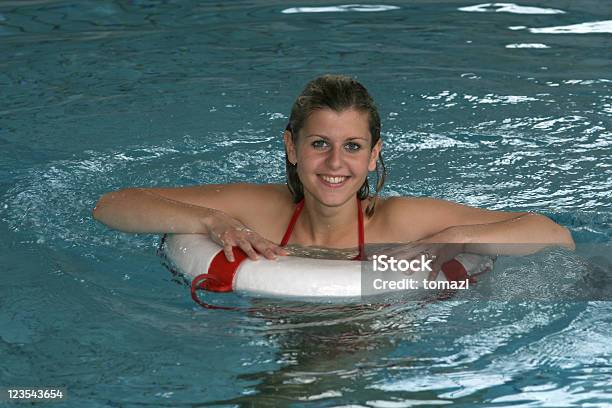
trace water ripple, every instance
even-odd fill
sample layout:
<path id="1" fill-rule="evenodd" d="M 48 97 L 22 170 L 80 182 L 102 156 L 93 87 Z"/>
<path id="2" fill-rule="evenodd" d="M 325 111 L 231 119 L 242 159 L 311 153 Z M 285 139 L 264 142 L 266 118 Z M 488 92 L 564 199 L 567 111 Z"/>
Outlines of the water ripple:
<path id="1" fill-rule="evenodd" d="M 397 10 L 401 7 L 386 5 L 358 4 L 351 4 L 349 5 L 330 6 L 314 7 L 295 7 L 282 10 L 282 13 L 286 14 L 305 13 L 318 13 L 341 12 L 355 11 L 360 12 L 376 12 Z"/>
<path id="2" fill-rule="evenodd" d="M 612 20 L 588 22 L 570 25 L 538 28 L 529 28 L 529 32 L 537 34 L 582 34 L 605 33 L 612 33 Z"/>
<path id="3" fill-rule="evenodd" d="M 564 14 L 565 11 L 558 9 L 546 8 L 527 6 L 522 6 L 512 3 L 484 3 L 476 5 L 463 7 L 459 8 L 460 11 L 471 12 L 498 12 L 518 14 L 536 14 L 540 15 L 555 14 Z"/>

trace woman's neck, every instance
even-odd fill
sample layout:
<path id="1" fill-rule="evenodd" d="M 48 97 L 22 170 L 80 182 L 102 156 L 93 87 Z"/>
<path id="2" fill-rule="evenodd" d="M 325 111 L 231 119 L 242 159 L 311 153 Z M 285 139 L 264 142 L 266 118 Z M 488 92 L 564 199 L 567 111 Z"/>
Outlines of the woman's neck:
<path id="1" fill-rule="evenodd" d="M 343 248 L 356 246 L 358 243 L 358 236 L 357 225 L 358 221 L 357 212 L 357 204 L 356 197 L 339 206 L 333 207 L 325 206 L 311 197 L 305 197 L 304 208 L 301 215 L 296 224 L 300 241 L 307 241 L 309 246 L 315 246 L 335 248 Z"/>

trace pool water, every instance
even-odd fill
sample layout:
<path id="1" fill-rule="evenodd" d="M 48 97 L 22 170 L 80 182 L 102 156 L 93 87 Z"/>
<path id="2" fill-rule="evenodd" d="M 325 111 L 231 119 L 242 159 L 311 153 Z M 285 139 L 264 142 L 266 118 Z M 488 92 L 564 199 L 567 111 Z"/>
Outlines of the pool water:
<path id="1" fill-rule="evenodd" d="M 68 398 L 52 406 L 80 407 L 185 406 L 343 406 L 398 407 L 446 405 L 508 407 L 612 406 L 612 210 L 612 88 L 610 43 L 612 11 L 608 3 L 595 0 L 510 3 L 421 0 L 362 5 L 323 2 L 69 1 L 0 2 L 0 148 L 0 255 L 0 387 L 65 387 Z M 371 303 L 350 306 L 255 299 L 234 294 L 216 295 L 218 301 L 247 308 L 257 306 L 253 313 L 200 309 L 157 257 L 158 236 L 122 234 L 92 221 L 91 210 L 101 193 L 127 186 L 162 186 L 247 181 L 284 182 L 284 155 L 280 138 L 293 100 L 308 80 L 322 73 L 348 73 L 366 85 L 378 103 L 383 121 L 384 157 L 390 173 L 384 195 L 436 196 L 482 208 L 539 211 L 570 228 L 579 247 L 575 254 L 556 248 L 525 258 L 501 257 L 494 271 L 474 290 L 446 301 Z"/>

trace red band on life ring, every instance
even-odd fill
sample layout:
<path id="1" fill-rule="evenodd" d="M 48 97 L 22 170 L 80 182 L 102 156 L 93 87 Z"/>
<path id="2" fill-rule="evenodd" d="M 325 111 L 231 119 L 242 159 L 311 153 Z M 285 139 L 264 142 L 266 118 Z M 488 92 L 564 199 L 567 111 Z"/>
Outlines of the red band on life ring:
<path id="1" fill-rule="evenodd" d="M 207 273 L 209 275 L 213 278 L 204 282 L 202 288 L 209 291 L 218 292 L 229 292 L 233 291 L 232 284 L 237 270 L 240 265 L 248 256 L 240 247 L 232 247 L 234 258 L 233 262 L 228 261 L 223 250 L 219 251 L 212 260 Z"/>
<path id="2" fill-rule="evenodd" d="M 239 266 L 248 256 L 240 247 L 233 247 L 232 250 L 234 257 L 233 263 L 228 261 L 223 250 L 219 251 L 212 260 L 208 269 L 207 273 L 201 274 L 197 276 L 192 280 L 191 289 L 191 297 L 195 302 L 204 307 L 214 309 L 225 309 L 232 310 L 235 308 L 229 307 L 217 306 L 211 305 L 200 300 L 197 294 L 198 290 L 204 290 L 216 292 L 231 292 L 233 289 L 232 285 L 234 277 Z"/>
<path id="3" fill-rule="evenodd" d="M 468 280 L 472 283 L 476 281 L 470 276 L 462 263 L 455 259 L 452 259 L 442 265 L 441 269 L 447 281 L 451 282 L 454 281 L 463 281 Z"/>

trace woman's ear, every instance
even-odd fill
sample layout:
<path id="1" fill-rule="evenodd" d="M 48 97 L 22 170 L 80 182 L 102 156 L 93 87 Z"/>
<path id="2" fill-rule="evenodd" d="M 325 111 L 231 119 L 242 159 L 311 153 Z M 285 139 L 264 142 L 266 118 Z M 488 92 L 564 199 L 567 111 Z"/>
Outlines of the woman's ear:
<path id="1" fill-rule="evenodd" d="M 286 130 L 284 132 L 284 138 L 285 148 L 289 162 L 294 165 L 298 164 L 297 163 L 297 157 L 296 150 L 295 146 L 293 142 L 292 134 L 290 131 Z"/>
<path id="2" fill-rule="evenodd" d="M 376 169 L 376 163 L 378 159 L 382 146 L 382 139 L 379 139 L 372 149 L 371 151 L 370 158 L 368 166 L 368 171 L 375 171 Z"/>

